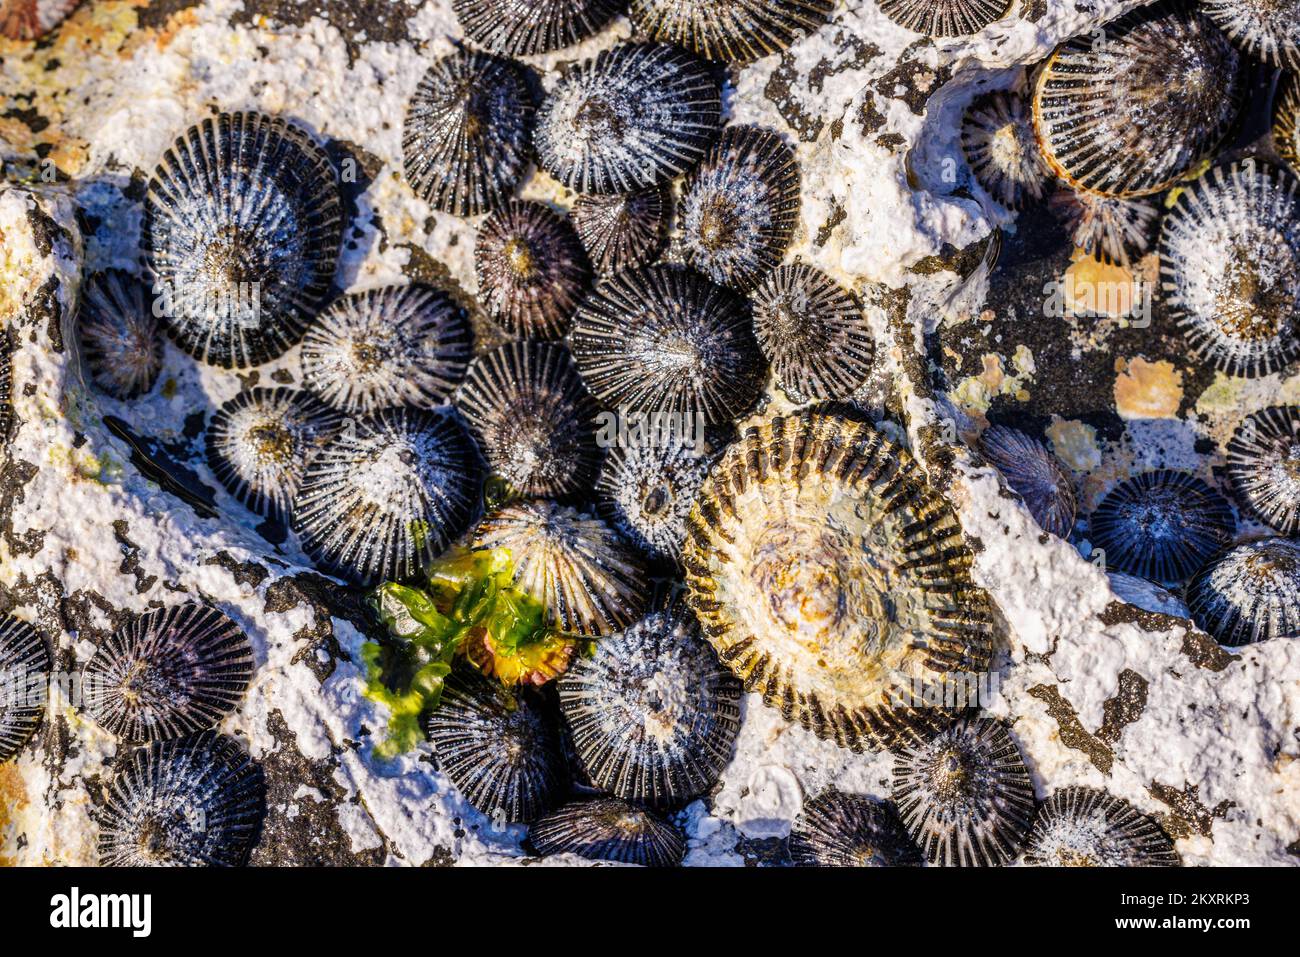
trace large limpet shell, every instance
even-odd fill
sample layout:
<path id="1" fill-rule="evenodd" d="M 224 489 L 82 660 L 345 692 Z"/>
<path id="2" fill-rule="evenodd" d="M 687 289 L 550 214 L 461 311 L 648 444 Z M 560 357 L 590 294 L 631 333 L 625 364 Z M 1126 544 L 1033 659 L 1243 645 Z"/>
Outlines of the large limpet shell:
<path id="1" fill-rule="evenodd" d="M 1180 866 L 1181 860 L 1170 839 L 1153 819 L 1137 810 L 1125 800 L 1096 789 L 1075 786 L 1056 790 L 1038 810 L 1025 849 L 1024 859 L 1027 864 L 1039 866 Z"/>
<path id="2" fill-rule="evenodd" d="M 625 5 L 625 0 L 452 0 L 452 7 L 465 34 L 478 45 L 492 52 L 518 56 L 544 53 L 570 46 L 600 31 Z"/>
<path id="3" fill-rule="evenodd" d="M 1121 198 L 1093 193 L 1079 192 L 1063 187 L 1054 192 L 1049 201 L 1050 208 L 1062 221 L 1076 247 L 1104 263 L 1128 266 L 1142 257 L 1151 248 L 1153 228 L 1160 215 L 1160 209 L 1152 200 L 1141 198 Z"/>
<path id="4" fill-rule="evenodd" d="M 1123 197 L 1157 193 L 1178 181 L 1217 148 L 1231 130 L 1243 102 L 1246 85 L 1237 51 L 1211 22 L 1182 0 L 1171 0 L 1130 12 L 1093 33 L 1076 37 L 1058 46 L 1038 72 L 1033 98 L 1035 132 L 1044 158 L 1054 174 L 1076 189 Z"/>
<path id="5" fill-rule="evenodd" d="M 63 21 L 79 4 L 82 0 L 0 0 L 0 34 L 14 40 L 33 40 L 43 35 Z"/>
<path id="6" fill-rule="evenodd" d="M 51 663 L 45 641 L 32 625 L 7 615 L 0 615 L 0 762 L 6 761 L 15 755 L 39 726 L 48 698 Z"/>
<path id="7" fill-rule="evenodd" d="M 1246 416 L 1236 430 L 1227 447 L 1227 473 L 1238 499 L 1264 523 L 1286 535 L 1300 533 L 1300 406 L 1272 406 Z"/>
<path id="8" fill-rule="evenodd" d="M 987 595 L 970 581 L 972 558 L 951 508 L 928 486 L 916 461 L 869 426 L 836 417 L 807 413 L 754 426 L 722 456 L 701 490 L 691 515 L 684 559 L 689 596 L 707 636 L 729 668 L 768 703 L 818 735 L 854 750 L 887 748 L 920 741 L 951 717 L 945 708 L 924 706 L 936 688 L 949 679 L 969 681 L 987 668 L 990 652 L 990 609 Z"/>
<path id="9" fill-rule="evenodd" d="M 1193 620 L 1223 645 L 1236 646 L 1282 636 L 1300 635 L 1300 543 L 1293 539 L 1269 538 L 1239 544 L 1199 571 L 1187 585 L 1187 597 Z"/>
<path id="10" fill-rule="evenodd" d="M 620 799 L 609 797 L 568 804 L 533 824 L 529 831 L 529 842 L 543 856 L 570 853 L 589 859 L 655 867 L 679 866 L 685 855 L 685 839 L 679 830 L 655 812 L 636 807 Z"/>
<path id="11" fill-rule="evenodd" d="M 1010 0 L 881 0 L 880 9 L 889 18 L 907 29 L 935 37 L 967 36 L 977 33 L 1004 15 L 1011 6 Z"/>
<path id="12" fill-rule="evenodd" d="M 828 20 L 834 8 L 833 0 L 632 0 L 630 16 L 639 29 L 659 41 L 677 44 L 708 58 L 744 65 L 762 57 L 785 49 L 799 38 L 815 31 Z"/>
<path id="13" fill-rule="evenodd" d="M 787 843 L 792 861 L 797 866 L 813 867 L 920 866 L 923 862 L 922 854 L 907 832 L 893 804 L 831 789 L 805 804 L 798 818 L 793 822 Z"/>

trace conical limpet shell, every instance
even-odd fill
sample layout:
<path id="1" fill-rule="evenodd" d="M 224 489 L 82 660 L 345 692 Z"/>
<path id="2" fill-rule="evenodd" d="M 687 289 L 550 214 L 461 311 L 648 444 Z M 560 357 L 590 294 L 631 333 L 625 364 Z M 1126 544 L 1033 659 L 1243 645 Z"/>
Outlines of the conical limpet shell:
<path id="1" fill-rule="evenodd" d="M 1293 74 L 1284 74 L 1280 81 L 1274 100 L 1271 132 L 1275 150 L 1288 166 L 1292 174 L 1300 170 L 1300 106 L 1300 83 Z"/>
<path id="2" fill-rule="evenodd" d="M 1063 465 L 1040 440 L 1007 426 L 991 425 L 980 435 L 979 449 L 999 472 L 1012 490 L 1018 494 L 1035 520 L 1045 531 L 1062 538 L 1068 537 L 1074 526 L 1076 513 L 1076 499 L 1072 482 Z"/>
<path id="3" fill-rule="evenodd" d="M 975 34 L 1003 16 L 1010 7 L 1010 0 L 881 0 L 880 9 L 890 19 L 909 30 L 935 37 L 965 36 Z"/>
<path id="4" fill-rule="evenodd" d="M 1063 187 L 1052 194 L 1049 205 L 1070 232 L 1073 245 L 1104 263 L 1126 266 L 1137 261 L 1151 248 L 1155 224 L 1160 217 L 1160 209 L 1153 201 L 1141 198 L 1128 199 L 1076 191 Z"/>
<path id="5" fill-rule="evenodd" d="M 48 698 L 51 663 L 45 641 L 30 624 L 7 615 L 0 615 L 0 762 L 7 761 L 17 753 L 39 726 Z"/>
<path id="6" fill-rule="evenodd" d="M 977 182 L 998 202 L 1012 209 L 1018 209 L 1043 197 L 1049 176 L 1036 142 L 1030 108 L 1024 97 L 1011 91 L 999 90 L 984 94 L 971 102 L 962 118 L 961 141 L 963 152 Z"/>
<path id="7" fill-rule="evenodd" d="M 830 416 L 805 414 L 771 420 L 751 429 L 723 455 L 702 488 L 690 519 L 684 558 L 689 597 L 706 635 L 727 665 L 769 704 L 819 735 L 854 750 L 879 749 L 919 741 L 951 716 L 942 708 L 925 706 L 935 688 L 952 679 L 968 681 L 987 667 L 990 651 L 990 610 L 987 595 L 970 581 L 972 558 L 951 508 L 928 486 L 916 461 L 869 426 Z"/>
<path id="8" fill-rule="evenodd" d="M 1257 411 L 1245 417 L 1227 446 L 1228 476 L 1238 499 L 1264 523 L 1286 535 L 1300 533 L 1300 406 L 1274 406 Z"/>
<path id="9" fill-rule="evenodd" d="M 785 49 L 798 39 L 815 31 L 828 20 L 834 8 L 833 0 L 632 0 L 630 15 L 637 27 L 657 40 L 677 44 L 708 58 L 744 65 L 762 57 Z"/>
<path id="10" fill-rule="evenodd" d="M 1292 73 L 1300 69 L 1300 6 L 1292 0 L 1200 0 L 1199 9 L 1219 26 L 1240 50 L 1277 67 L 1282 67 Z"/>
<path id="11" fill-rule="evenodd" d="M 452 7 L 465 34 L 478 45 L 492 52 L 516 56 L 540 54 L 570 46 L 598 32 L 619 13 L 624 4 L 623 0 L 473 0 L 452 0 Z"/>
<path id="12" fill-rule="evenodd" d="M 1025 848 L 1024 863 L 1039 866 L 1107 866 L 1126 867 L 1149 866 L 1180 866 L 1181 860 L 1170 839 L 1153 819 L 1135 809 L 1126 801 L 1102 791 L 1084 787 L 1068 787 L 1054 792 L 1038 810 Z"/>
<path id="13" fill-rule="evenodd" d="M 85 286 L 76 322 L 78 344 L 94 385 L 114 398 L 131 399 L 148 393 L 155 384 L 163 366 L 164 350 L 162 330 L 152 311 L 152 302 L 147 299 L 145 286 L 139 278 L 119 270 L 109 270 L 91 277 Z"/>
<path id="14" fill-rule="evenodd" d="M 831 789 L 806 803 L 791 828 L 788 845 L 792 861 L 796 866 L 813 867 L 920 866 L 924 858 L 907 832 L 893 804 Z"/>
<path id="15" fill-rule="evenodd" d="M 685 839 L 678 829 L 655 812 L 639 808 L 617 798 L 600 798 L 568 804 L 530 826 L 529 840 L 537 852 L 545 856 L 568 853 L 591 859 L 654 867 L 672 867 L 680 864 L 685 855 Z"/>
<path id="16" fill-rule="evenodd" d="M 588 194 L 581 196 L 570 213 L 581 242 L 597 272 L 603 275 L 609 275 L 649 263 L 657 259 L 666 244 L 666 226 L 670 211 L 670 202 L 666 188 L 661 185 L 623 194 L 608 195 Z"/>
<path id="17" fill-rule="evenodd" d="M 1269 538 L 1239 544 L 1199 571 L 1187 585 L 1188 604 L 1194 621 L 1223 645 L 1233 646 L 1300 634 L 1300 543 L 1293 539 Z"/>

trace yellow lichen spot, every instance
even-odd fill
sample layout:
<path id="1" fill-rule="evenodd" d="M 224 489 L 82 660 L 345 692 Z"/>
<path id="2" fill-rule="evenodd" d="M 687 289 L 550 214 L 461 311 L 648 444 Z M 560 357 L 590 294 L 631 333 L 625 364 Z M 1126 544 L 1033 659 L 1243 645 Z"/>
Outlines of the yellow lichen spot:
<path id="1" fill-rule="evenodd" d="M 1221 372 L 1216 372 L 1214 379 L 1198 398 L 1195 410 L 1204 413 L 1228 413 L 1238 416 L 1241 410 L 1241 400 L 1244 384 L 1248 381 L 1236 377 L 1228 376 Z"/>
<path id="2" fill-rule="evenodd" d="M 1141 306 L 1141 288 L 1138 278 L 1124 266 L 1103 263 L 1091 256 L 1076 250 L 1073 256 L 1074 262 L 1065 272 L 1064 303 L 1068 313 L 1077 316 L 1104 316 L 1117 319 L 1128 319 L 1140 311 L 1134 306 Z"/>
<path id="3" fill-rule="evenodd" d="M 1126 419 L 1163 419 L 1176 417 L 1183 395 L 1182 376 L 1170 361 L 1163 360 L 1153 363 L 1136 356 L 1131 361 L 1117 360 L 1116 367 L 1118 373 L 1114 388 L 1115 407 L 1119 415 Z"/>
<path id="4" fill-rule="evenodd" d="M 1076 471 L 1089 471 L 1099 466 L 1101 461 L 1101 453 L 1097 443 L 1097 433 L 1094 427 L 1077 420 L 1067 420 L 1054 417 L 1053 421 L 1045 432 L 1047 438 L 1055 455 L 1067 466 Z"/>
<path id="5" fill-rule="evenodd" d="M 1029 393 L 1025 386 L 1028 380 L 1032 378 L 1036 371 L 1032 354 L 1025 346 L 1020 345 L 1011 359 L 1011 370 L 1009 374 L 1004 367 L 1002 357 L 996 354 L 984 354 L 981 359 L 982 369 L 979 375 L 964 378 L 958 384 L 953 397 L 967 415 L 981 416 L 986 412 L 995 398 L 1002 395 L 1012 396 L 1018 401 L 1028 401 Z"/>

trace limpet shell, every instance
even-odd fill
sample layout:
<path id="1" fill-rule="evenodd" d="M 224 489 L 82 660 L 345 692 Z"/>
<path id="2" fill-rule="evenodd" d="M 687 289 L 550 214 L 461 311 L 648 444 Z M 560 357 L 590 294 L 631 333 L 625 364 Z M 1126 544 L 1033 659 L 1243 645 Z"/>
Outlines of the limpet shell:
<path id="1" fill-rule="evenodd" d="M 832 789 L 804 804 L 802 812 L 792 825 L 787 845 L 795 866 L 811 867 L 918 866 L 924 862 L 921 853 L 907 832 L 893 804 Z"/>
<path id="2" fill-rule="evenodd" d="M 677 44 L 708 58 L 742 65 L 785 49 L 798 39 L 815 31 L 828 20 L 834 8 L 833 0 L 632 0 L 630 15 L 637 28 L 657 40 Z"/>
<path id="3" fill-rule="evenodd" d="M 568 47 L 600 31 L 625 5 L 625 0 L 475 0 L 452 0 L 452 7 L 465 34 L 476 44 L 491 52 L 513 55 L 534 55 Z"/>
<path id="4" fill-rule="evenodd" d="M 881 0 L 880 9 L 890 19 L 909 30 L 935 37 L 950 37 L 976 34 L 1005 14 L 1011 6 L 1010 0 Z"/>
<path id="5" fill-rule="evenodd" d="M 1181 865 L 1181 859 L 1170 839 L 1153 819 L 1137 810 L 1125 800 L 1096 789 L 1075 786 L 1057 790 L 1038 809 L 1024 852 L 1024 863 L 1037 866 L 1109 866 L 1124 867 Z"/>
<path id="6" fill-rule="evenodd" d="M 1200 570 L 1187 585 L 1187 597 L 1193 620 L 1223 645 L 1236 646 L 1277 637 L 1300 634 L 1300 542 L 1291 539 L 1269 538 L 1239 544 Z"/>
<path id="7" fill-rule="evenodd" d="M 1260 520 L 1283 534 L 1294 535 L 1300 531 L 1300 406 L 1272 406 L 1247 415 L 1236 430 L 1227 447 L 1227 474 L 1238 499 Z"/>
<path id="8" fill-rule="evenodd" d="M 78 344 L 94 386 L 117 399 L 137 398 L 151 391 L 162 369 L 164 350 L 162 330 L 152 311 L 152 303 L 147 301 L 145 287 L 139 278 L 120 270 L 108 270 L 91 277 L 85 284 L 76 322 Z"/>
<path id="9" fill-rule="evenodd" d="M 0 33 L 13 40 L 27 41 L 39 38 L 63 21 L 79 4 L 82 0 L 0 0 Z"/>
<path id="10" fill-rule="evenodd" d="M 529 840 L 537 852 L 545 856 L 568 853 L 589 859 L 653 867 L 673 867 L 680 864 L 685 855 L 685 839 L 679 830 L 655 812 L 637 807 L 617 798 L 599 798 L 569 804 L 534 823 L 529 830 Z"/>
<path id="11" fill-rule="evenodd" d="M 670 201 L 665 187 L 661 185 L 628 193 L 611 195 L 587 194 L 580 197 L 570 213 L 581 243 L 596 271 L 603 275 L 609 275 L 653 262 L 663 250 L 667 242 L 666 227 L 670 212 Z"/>
<path id="12" fill-rule="evenodd" d="M 32 625 L 7 615 L 0 615 L 0 762 L 9 760 L 17 753 L 37 729 L 47 705 L 51 664 L 46 642 Z"/>
<path id="13" fill-rule="evenodd" d="M 999 425 L 991 425 L 980 435 L 979 450 L 1000 473 L 1012 491 L 1018 494 L 1037 523 L 1047 532 L 1062 538 L 1068 537 L 1073 528 L 1076 514 L 1076 499 L 1072 482 L 1063 465 L 1041 441 L 1016 429 Z"/>

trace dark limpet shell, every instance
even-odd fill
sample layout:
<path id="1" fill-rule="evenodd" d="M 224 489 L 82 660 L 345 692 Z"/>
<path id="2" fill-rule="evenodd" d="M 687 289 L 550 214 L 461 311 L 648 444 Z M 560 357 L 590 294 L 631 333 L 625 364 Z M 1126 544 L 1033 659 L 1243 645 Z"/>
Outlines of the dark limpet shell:
<path id="1" fill-rule="evenodd" d="M 686 845 L 684 837 L 678 829 L 658 814 L 611 797 L 571 803 L 534 823 L 529 830 L 529 841 L 537 852 L 544 856 L 569 853 L 588 859 L 655 867 L 678 867 L 685 855 Z"/>
<path id="2" fill-rule="evenodd" d="M 1227 446 L 1227 474 L 1238 499 L 1261 521 L 1287 536 L 1300 532 L 1300 406 L 1274 406 L 1257 411 L 1245 417 Z"/>
<path id="3" fill-rule="evenodd" d="M 1274 148 L 1293 174 L 1300 170 L 1300 104 L 1300 82 L 1295 75 L 1287 73 L 1281 79 L 1274 99 L 1271 130 Z"/>
<path id="4" fill-rule="evenodd" d="M 1150 866 L 1180 866 L 1182 862 L 1172 842 L 1155 820 L 1139 811 L 1126 801 L 1099 790 L 1077 786 L 1057 790 L 1038 809 L 1025 849 L 1024 862 L 1035 866 L 1106 866 L 1127 867 Z"/>
<path id="5" fill-rule="evenodd" d="M 679 601 L 670 608 L 652 613 L 633 625 L 598 642 L 591 658 L 581 658 L 557 681 L 562 712 L 572 734 L 573 744 L 591 781 L 602 790 L 635 802 L 663 808 L 676 807 L 710 790 L 731 758 L 740 723 L 741 684 L 720 664 L 712 648 L 703 640 L 693 614 Z"/>
<path id="6" fill-rule="evenodd" d="M 1276 372 L 1300 356 L 1300 205 L 1295 177 L 1279 169 L 1250 160 L 1230 167 L 1216 167 L 1180 193 L 1164 219 L 1159 242 L 1161 285 L 1169 312 L 1188 341 L 1195 357 L 1230 375 L 1253 377 Z"/>
<path id="7" fill-rule="evenodd" d="M 162 324 L 179 347 L 197 359 L 226 368 L 255 366 L 275 358 L 300 341 L 308 325 L 331 294 L 341 243 L 343 217 L 338 175 L 327 154 L 307 133 L 280 118 L 257 113 L 223 113 L 190 128 L 164 155 L 146 194 L 141 242 L 149 272 L 164 298 Z"/>
<path id="8" fill-rule="evenodd" d="M 260 838 L 266 811 L 266 789 L 263 771 L 234 739 L 210 731 L 186 737 L 158 742 L 138 750 L 124 761 L 107 790 L 107 801 L 96 815 L 100 828 L 98 848 L 100 866 L 244 866 Z"/>
<path id="9" fill-rule="evenodd" d="M 145 285 L 138 277 L 120 270 L 106 270 L 91 277 L 85 284 L 76 322 L 78 344 L 94 385 L 107 394 L 119 399 L 137 398 L 151 391 L 162 369 L 164 354 L 162 329 L 147 298 Z"/>
<path id="10" fill-rule="evenodd" d="M 975 34 L 1003 16 L 1011 6 L 1010 0 L 881 0 L 880 9 L 891 20 L 909 30 L 935 37 L 967 36 Z"/>
<path id="11" fill-rule="evenodd" d="M 951 679 L 967 680 L 988 668 L 992 613 L 987 595 L 970 580 L 973 559 L 951 507 L 930 487 L 915 460 L 869 425 L 837 417 L 805 413 L 794 417 L 770 419 L 752 428 L 722 456 L 701 489 L 690 518 L 684 556 L 689 598 L 711 643 L 731 670 L 773 707 L 818 735 L 854 750 L 878 750 L 921 741 L 951 719 L 951 709 L 930 706 L 934 690 Z"/>
<path id="12" fill-rule="evenodd" d="M 0 763 L 13 757 L 37 729 L 47 705 L 51 664 L 46 642 L 30 624 L 6 614 L 0 616 Z"/>
<path id="13" fill-rule="evenodd" d="M 503 823 L 530 822 L 549 810 L 565 790 L 567 779 L 556 719 L 537 692 L 524 688 L 507 691 L 499 683 L 473 673 L 455 672 L 445 680 L 440 704 L 425 717 L 424 727 L 433 746 L 436 765 L 478 811 Z"/>
<path id="14" fill-rule="evenodd" d="M 473 350 L 473 334 L 466 311 L 442 290 L 420 284 L 381 287 L 344 296 L 318 317 L 306 334 L 300 351 L 303 384 L 329 405 L 352 415 L 395 406 L 430 408 L 446 402 L 465 375 Z"/>
<path id="15" fill-rule="evenodd" d="M 1281 67 L 1294 74 L 1300 68 L 1300 4 L 1293 0 L 1202 0 L 1197 7 L 1208 17 L 1232 40 L 1239 50 L 1277 67 Z"/>
<path id="16" fill-rule="evenodd" d="M 508 548 L 515 566 L 514 584 L 545 606 L 548 624 L 566 633 L 592 636 L 609 635 L 631 624 L 645 612 L 649 598 L 648 574 L 643 562 L 613 530 L 599 518 L 551 502 L 527 501 L 507 505 L 485 518 L 473 533 L 474 548 Z"/>
<path id="17" fill-rule="evenodd" d="M 361 585 L 415 576 L 468 527 L 479 504 L 480 462 L 474 442 L 453 414 L 407 409 L 387 409 L 361 417 L 342 431 L 311 460 L 292 504 L 293 526 L 305 551 L 321 568 Z"/>
<path id="18" fill-rule="evenodd" d="M 670 210 L 670 203 L 665 186 L 656 186 L 625 194 L 606 195 L 592 194 L 581 196 L 573 208 L 571 217 L 581 242 L 596 271 L 604 276 L 654 262 L 666 246 L 666 225 Z"/>
<path id="19" fill-rule="evenodd" d="M 511 338 L 556 339 L 566 334 L 576 308 L 593 277 L 587 256 L 570 221 L 540 203 L 515 200 L 492 213 L 479 229 L 475 247 L 475 266 L 481 302 L 489 315 Z"/>
<path id="20" fill-rule="evenodd" d="M 1075 189 L 1125 197 L 1157 193 L 1174 184 L 1218 148 L 1233 127 L 1244 100 L 1246 86 L 1239 55 L 1225 36 L 1190 4 L 1175 0 L 1137 9 L 1103 27 L 1100 40 L 1092 34 L 1080 35 L 1058 46 L 1039 71 L 1033 97 L 1034 129 L 1045 159 L 1052 172 Z"/>
<path id="21" fill-rule="evenodd" d="M 771 363 L 781 388 L 797 402 L 824 400 L 848 400 L 870 375 L 875 357 L 875 341 L 857 300 L 827 274 L 807 264 L 783 265 L 762 280 L 752 294 L 755 331 L 761 348 Z"/>
<path id="22" fill-rule="evenodd" d="M 717 137 L 721 124 L 720 77 L 711 66 L 679 48 L 660 44 L 624 43 L 611 48 L 569 69 L 560 77 L 540 107 L 534 140 L 540 166 L 563 185 L 580 192 L 627 193 L 667 181 L 697 163 Z"/>
<path id="23" fill-rule="evenodd" d="M 670 433 L 665 436 L 614 446 L 605 460 L 596 489 L 602 514 L 621 532 L 651 557 L 679 561 L 686 536 L 686 523 L 697 493 L 708 474 L 713 456 L 696 441 Z"/>
<path id="24" fill-rule="evenodd" d="M 1223 645 L 1236 646 L 1300 633 L 1300 542 L 1282 538 L 1269 538 L 1239 544 L 1199 571 L 1187 585 L 1187 597 L 1193 620 Z"/>
<path id="25" fill-rule="evenodd" d="M 256 388 L 240 393 L 224 404 L 211 419 L 206 434 L 207 461 L 215 477 L 245 507 L 276 522 L 286 523 L 295 492 L 311 459 L 344 424 L 343 414 L 330 408 L 309 393 L 288 388 Z"/>
<path id="26" fill-rule="evenodd" d="M 1136 475 L 1119 484 L 1098 504 L 1089 519 L 1089 535 L 1092 547 L 1105 553 L 1105 566 L 1166 585 L 1182 582 L 1230 542 L 1236 530 L 1236 521 L 1227 499 L 1194 474 L 1162 468 Z"/>
<path id="27" fill-rule="evenodd" d="M 627 0 L 528 0 L 452 0 L 452 7 L 466 36 L 476 44 L 492 52 L 517 56 L 538 54 L 565 48 L 597 33 L 623 9 Z"/>
<path id="28" fill-rule="evenodd" d="M 1141 198 L 1127 199 L 1092 193 L 1077 192 L 1063 187 L 1053 193 L 1049 205 L 1071 235 L 1071 240 L 1076 247 L 1104 263 L 1128 266 L 1150 250 L 1155 225 L 1160 216 L 1160 209 L 1152 200 Z"/>
<path id="29" fill-rule="evenodd" d="M 962 149 L 976 181 L 998 202 L 1011 209 L 1019 209 L 1043 197 L 1049 177 L 1035 138 L 1030 108 L 1024 97 L 1011 91 L 997 90 L 978 96 L 967 108 L 962 118 L 961 137 Z"/>
<path id="30" fill-rule="evenodd" d="M 0 0 L 0 33 L 12 40 L 29 41 L 40 37 L 58 25 L 80 4 L 81 0 Z"/>
<path id="31" fill-rule="evenodd" d="M 461 217 L 479 215 L 502 205 L 513 195 L 529 164 L 536 106 L 529 69 L 514 60 L 460 47 L 429 66 L 407 107 L 403 133 L 403 151 L 406 177 L 418 195 L 435 208 Z"/>
<path id="32" fill-rule="evenodd" d="M 587 390 L 566 348 L 560 343 L 508 343 L 476 358 L 456 400 L 493 473 L 503 478 L 511 490 L 526 497 L 558 498 L 584 495 L 590 491 L 601 462 L 601 451 L 596 442 L 595 421 L 597 407 Z"/>
<path id="33" fill-rule="evenodd" d="M 1068 537 L 1074 526 L 1076 514 L 1076 499 L 1071 479 L 1058 459 L 1040 440 L 1007 426 L 993 425 L 985 429 L 980 438 L 979 450 L 1000 473 L 1012 491 L 1018 494 L 1035 520 L 1045 531 L 1062 538 Z"/>
<path id="34" fill-rule="evenodd" d="M 907 828 L 930 862 L 946 866 L 998 866 L 1015 859 L 1029 830 L 1035 803 L 1033 783 L 1019 751 L 1002 722 L 986 718 L 964 718 L 923 744 L 906 748 L 895 755 L 892 794 Z"/>
<path id="35" fill-rule="evenodd" d="M 800 201 L 800 175 L 794 151 L 776 132 L 757 126 L 728 127 L 703 161 L 689 174 L 683 188 L 679 214 L 682 250 L 688 263 L 717 282 L 744 290 L 752 288 L 760 278 L 780 264 L 799 223 Z"/>
<path id="36" fill-rule="evenodd" d="M 907 832 L 893 804 L 832 789 L 806 803 L 791 827 L 788 846 L 792 861 L 796 866 L 811 867 L 919 866 L 924 862 L 921 852 Z"/>
<path id="37" fill-rule="evenodd" d="M 656 265 L 618 274 L 599 284 L 580 307 L 570 339 L 574 357 L 589 389 L 608 408 L 653 418 L 674 417 L 685 432 L 701 417 L 706 425 L 732 420 L 758 402 L 766 376 L 766 365 L 753 332 L 749 305 L 743 298 L 694 271 L 678 266 Z"/>
<path id="38" fill-rule="evenodd" d="M 146 613 L 104 639 L 82 673 L 86 712 L 105 730 L 120 738 L 137 742 L 170 739 L 212 728 L 238 707 L 252 677 L 254 663 L 252 646 L 240 627 L 226 615 L 213 608 L 191 603 Z"/>
<path id="39" fill-rule="evenodd" d="M 828 21 L 834 8 L 833 0 L 632 0 L 630 16 L 637 28 L 656 40 L 679 45 L 708 58 L 743 65 L 785 49 L 798 39 L 814 32 Z"/>

